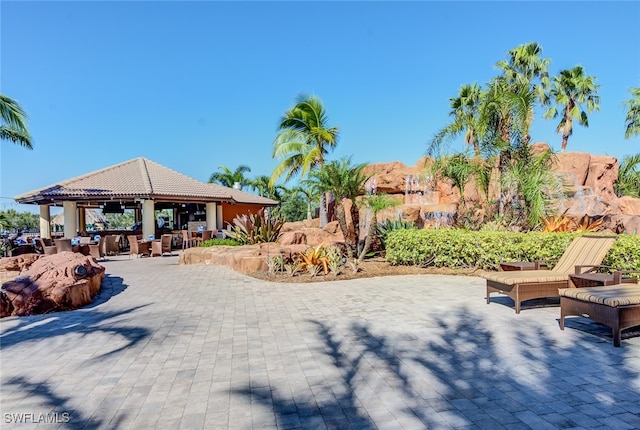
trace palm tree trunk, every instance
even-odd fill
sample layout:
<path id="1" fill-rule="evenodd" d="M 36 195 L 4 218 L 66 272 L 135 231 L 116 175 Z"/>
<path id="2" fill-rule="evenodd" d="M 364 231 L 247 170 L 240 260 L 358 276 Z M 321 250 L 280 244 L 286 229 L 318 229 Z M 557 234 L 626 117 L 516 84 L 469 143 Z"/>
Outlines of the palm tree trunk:
<path id="1" fill-rule="evenodd" d="M 344 206 L 341 202 L 336 201 L 335 211 L 337 220 L 344 237 L 345 245 L 347 251 L 347 255 L 350 260 L 353 256 L 353 251 L 350 245 L 349 234 L 346 220 L 346 216 Z"/>
<path id="2" fill-rule="evenodd" d="M 322 228 L 328 224 L 328 220 L 327 205 L 326 193 L 322 192 L 320 197 L 320 209 L 319 213 L 320 219 L 320 228 Z M 344 214 L 344 210 L 343 208 L 343 212 Z M 346 241 L 346 237 L 345 235 L 345 239 Z"/>
<path id="3" fill-rule="evenodd" d="M 359 221 L 359 210 L 357 205 L 355 199 L 351 199 L 351 205 L 350 212 L 353 225 L 354 238 L 352 244 L 354 252 L 354 255 L 358 256 L 359 238 L 360 234 Z"/>
<path id="4" fill-rule="evenodd" d="M 371 221 L 364 244 L 363 248 L 359 256 L 358 260 L 363 261 L 366 254 L 369 250 L 372 242 L 375 235 L 377 224 L 377 213 L 374 211 L 372 211 L 372 216 Z"/>

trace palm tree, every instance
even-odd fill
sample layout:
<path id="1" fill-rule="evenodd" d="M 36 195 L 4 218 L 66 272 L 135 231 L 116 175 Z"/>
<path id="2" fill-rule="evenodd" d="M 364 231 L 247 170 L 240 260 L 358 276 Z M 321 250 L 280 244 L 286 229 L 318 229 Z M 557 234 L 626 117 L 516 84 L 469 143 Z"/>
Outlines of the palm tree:
<path id="1" fill-rule="evenodd" d="M 562 135 L 562 145 L 561 149 L 564 153 L 568 140 L 572 133 L 573 129 L 573 119 L 577 120 L 579 124 L 588 127 L 588 118 L 587 113 L 599 110 L 599 103 L 600 99 L 597 93 L 599 86 L 595 83 L 596 77 L 585 74 L 582 66 L 575 66 L 574 68 L 560 71 L 559 76 L 554 77 L 550 96 L 554 99 L 556 106 L 551 107 L 544 115 L 545 118 L 556 118 L 561 110 L 562 113 L 560 121 L 557 127 L 557 132 Z M 585 103 L 587 112 L 580 107 Z"/>
<path id="2" fill-rule="evenodd" d="M 620 164 L 618 177 L 618 181 L 614 186 L 616 193 L 618 197 L 627 196 L 638 198 L 640 198 L 640 153 L 632 156 L 625 156 Z"/>
<path id="3" fill-rule="evenodd" d="M 301 95 L 297 99 L 295 106 L 286 112 L 280 121 L 279 132 L 273 143 L 273 150 L 272 157 L 282 159 L 273 172 L 271 178 L 272 184 L 284 174 L 286 182 L 298 173 L 304 177 L 312 171 L 321 167 L 325 161 L 325 157 L 329 151 L 334 149 L 338 140 L 338 127 L 328 127 L 327 115 L 321 100 L 314 96 L 305 96 Z M 322 194 L 320 209 L 320 225 L 324 226 L 328 222 L 326 208 L 326 197 Z"/>
<path id="4" fill-rule="evenodd" d="M 281 201 L 283 194 L 287 192 L 287 190 L 285 187 L 278 185 L 272 185 L 270 176 L 264 175 L 260 175 L 251 180 L 248 181 L 247 184 L 262 197 L 265 197 L 274 200 Z"/>
<path id="5" fill-rule="evenodd" d="M 251 171 L 250 167 L 243 165 L 238 166 L 233 172 L 225 166 L 222 165 L 217 168 L 223 171 L 219 172 L 216 172 L 211 175 L 209 179 L 209 183 L 217 183 L 224 186 L 229 187 L 233 187 L 237 183 L 241 184 L 241 186 L 247 184 L 249 181 L 243 174 Z"/>
<path id="6" fill-rule="evenodd" d="M 357 250 L 359 237 L 359 213 L 355 200 L 357 196 L 364 194 L 365 183 L 370 178 L 363 173 L 366 164 L 351 165 L 351 158 L 344 158 L 338 161 L 333 161 L 325 163 L 321 168 L 311 171 L 307 183 L 319 190 L 323 191 L 321 195 L 325 192 L 330 192 L 335 196 L 336 204 L 336 217 L 344 237 L 348 257 L 351 258 L 357 254 Z M 353 227 L 353 231 L 349 231 L 347 224 L 345 208 L 343 202 L 344 198 L 351 201 L 351 207 L 350 211 Z"/>
<path id="7" fill-rule="evenodd" d="M 457 137 L 460 133 L 465 132 L 464 139 L 465 144 L 473 147 L 476 157 L 480 157 L 481 153 L 478 136 L 478 110 L 482 95 L 481 87 L 474 83 L 471 85 L 463 85 L 458 91 L 458 97 L 454 98 L 450 98 L 450 104 L 451 110 L 449 114 L 454 119 L 451 123 L 437 133 L 430 143 L 427 153 L 432 154 L 447 140 Z"/>
<path id="8" fill-rule="evenodd" d="M 26 125 L 27 115 L 21 107 L 18 102 L 4 95 L 0 94 L 0 117 L 1 121 L 0 128 L 0 139 L 10 141 L 31 150 L 33 147 L 33 142 Z"/>
<path id="9" fill-rule="evenodd" d="M 548 71 L 550 63 L 550 59 L 541 57 L 542 51 L 542 47 L 536 42 L 521 45 L 507 52 L 508 60 L 500 60 L 495 66 L 503 70 L 503 74 L 510 84 L 520 84 L 532 88 L 537 99 L 543 104 L 547 103 L 548 97 L 547 92 L 550 86 Z"/>
<path id="10" fill-rule="evenodd" d="M 626 125 L 625 138 L 628 139 L 634 136 L 640 136 L 640 88 L 631 88 L 630 91 L 633 97 L 630 99 L 624 102 L 624 105 L 628 106 L 627 114 L 625 120 Z"/>
<path id="11" fill-rule="evenodd" d="M 400 202 L 394 199 L 387 194 L 369 195 L 363 200 L 363 204 L 371 211 L 371 219 L 363 247 L 358 258 L 359 261 L 363 261 L 366 254 L 369 250 L 376 234 L 378 221 L 377 214 L 381 211 L 390 207 L 396 206 L 400 204 Z"/>
<path id="12" fill-rule="evenodd" d="M 306 218 L 311 221 L 312 217 L 312 206 L 317 200 L 321 192 L 316 189 L 313 185 L 307 181 L 303 181 L 300 186 L 295 187 L 290 190 L 292 191 L 303 195 L 307 205 L 307 214 Z"/>

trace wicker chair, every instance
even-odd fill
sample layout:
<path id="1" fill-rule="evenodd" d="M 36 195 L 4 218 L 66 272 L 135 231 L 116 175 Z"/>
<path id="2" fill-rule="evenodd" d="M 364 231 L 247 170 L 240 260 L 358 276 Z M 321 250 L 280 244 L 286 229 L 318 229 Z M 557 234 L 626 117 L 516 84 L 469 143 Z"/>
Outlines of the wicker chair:
<path id="1" fill-rule="evenodd" d="M 490 304 L 490 294 L 495 292 L 505 294 L 514 300 L 516 314 L 520 314 L 521 302 L 536 298 L 559 297 L 559 289 L 569 287 L 569 274 L 576 273 L 585 273 L 597 269 L 616 240 L 616 236 L 592 236 L 584 235 L 573 240 L 552 270 L 535 270 L 484 272 L 481 276 L 486 279 L 486 303 Z M 539 267 L 538 262 L 534 267 Z"/>
<path id="2" fill-rule="evenodd" d="M 43 254 L 48 255 L 56 254 L 57 253 L 57 249 L 55 245 L 52 245 L 52 243 L 51 239 L 48 239 L 38 238 L 38 242 L 42 251 Z"/>
<path id="3" fill-rule="evenodd" d="M 162 249 L 161 254 L 163 255 L 166 253 L 170 253 L 168 254 L 173 255 L 172 250 L 172 242 L 173 236 L 170 234 L 163 234 L 161 237 L 161 247 Z"/>
<path id="4" fill-rule="evenodd" d="M 97 260 L 104 259 L 105 255 L 105 237 L 101 235 L 99 242 L 96 244 L 89 244 L 90 255 L 94 257 Z"/>
<path id="5" fill-rule="evenodd" d="M 182 248 L 183 250 L 190 247 L 195 246 L 197 246 L 201 241 L 202 243 L 202 239 L 197 237 L 189 237 L 189 234 L 187 230 L 182 230 Z"/>
<path id="6" fill-rule="evenodd" d="M 214 232 L 211 230 L 204 230 L 202 233 L 202 241 L 206 241 L 212 239 Z"/>
<path id="7" fill-rule="evenodd" d="M 54 239 L 55 246 L 57 250 L 58 254 L 60 252 L 69 251 L 73 251 L 73 247 L 71 243 L 71 239 Z"/>

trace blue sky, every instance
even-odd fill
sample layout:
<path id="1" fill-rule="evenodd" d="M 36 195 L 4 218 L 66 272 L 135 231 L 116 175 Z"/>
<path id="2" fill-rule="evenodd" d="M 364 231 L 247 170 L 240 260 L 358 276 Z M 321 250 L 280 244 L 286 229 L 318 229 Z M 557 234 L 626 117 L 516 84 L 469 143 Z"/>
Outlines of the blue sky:
<path id="1" fill-rule="evenodd" d="M 15 205 L 8 197 L 121 162 L 142 156 L 204 182 L 221 164 L 233 169 L 242 163 L 252 167 L 248 176 L 269 175 L 278 162 L 270 157 L 279 119 L 300 93 L 314 94 L 324 101 L 331 125 L 340 126 L 340 142 L 330 159 L 352 155 L 355 162 L 384 162 L 397 160 L 413 166 L 424 153 L 430 137 L 448 122 L 449 100 L 463 83 L 484 84 L 499 73 L 494 63 L 506 57 L 506 52 L 525 42 L 537 41 L 551 60 L 550 74 L 579 64 L 600 83 L 601 109 L 590 116 L 590 128 L 576 127 L 566 149 L 620 157 L 640 152 L 640 139 L 624 140 L 624 100 L 630 99 L 629 88 L 640 86 L 640 2 L 428 2 L 57 2 L 1 1 L 0 6 L 0 92 L 19 101 L 28 114 L 35 145 L 33 152 L 3 141 L 0 147 L 0 209 L 37 210 L 37 207 Z M 545 141 L 559 151 L 561 139 L 555 132 L 556 121 L 543 120 L 539 108 L 531 133 L 533 141 Z M 452 143 L 451 150 L 463 150 L 462 141 Z"/>

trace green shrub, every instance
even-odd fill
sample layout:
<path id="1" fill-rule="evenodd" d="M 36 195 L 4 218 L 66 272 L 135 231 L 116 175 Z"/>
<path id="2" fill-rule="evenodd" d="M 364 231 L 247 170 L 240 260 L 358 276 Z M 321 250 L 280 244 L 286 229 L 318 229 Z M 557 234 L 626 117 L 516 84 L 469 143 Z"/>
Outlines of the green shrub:
<path id="1" fill-rule="evenodd" d="M 383 247 L 386 247 L 386 239 L 389 233 L 392 231 L 403 229 L 415 229 L 413 222 L 409 221 L 404 221 L 400 219 L 390 220 L 388 219 L 378 223 L 376 227 L 376 234 L 382 243 Z"/>
<path id="2" fill-rule="evenodd" d="M 267 216 L 264 209 L 260 209 L 256 214 L 242 215 L 235 217 L 231 229 L 226 232 L 227 235 L 236 240 L 242 245 L 272 242 L 276 241 L 280 233 L 280 231 L 284 223 L 279 217 Z"/>
<path id="3" fill-rule="evenodd" d="M 489 270 L 497 270 L 500 262 L 513 261 L 558 260 L 569 244 L 579 233 L 549 233 L 537 232 L 519 233 L 495 231 L 484 231 L 476 232 L 454 229 L 428 229 L 426 230 L 397 230 L 390 232 L 387 238 L 386 255 L 387 261 L 395 265 L 413 265 L 458 268 L 479 268 Z M 601 264 L 625 270 L 638 270 L 640 266 L 640 235 L 619 235 L 618 239 Z"/>
<path id="4" fill-rule="evenodd" d="M 240 244 L 239 242 L 233 239 L 229 238 L 214 238 L 202 242 L 199 246 L 201 247 L 220 246 L 239 246 Z"/>

